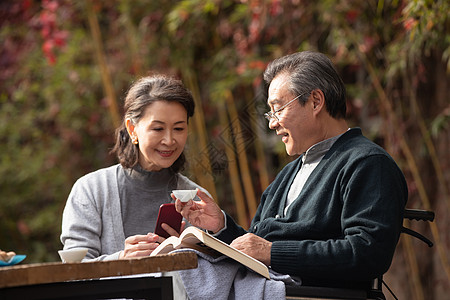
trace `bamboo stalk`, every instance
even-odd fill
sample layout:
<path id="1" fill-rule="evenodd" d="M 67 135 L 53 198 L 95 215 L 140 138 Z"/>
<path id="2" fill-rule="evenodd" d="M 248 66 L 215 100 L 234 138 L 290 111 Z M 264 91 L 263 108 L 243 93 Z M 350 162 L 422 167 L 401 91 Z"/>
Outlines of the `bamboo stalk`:
<path id="1" fill-rule="evenodd" d="M 255 142 L 256 155 L 258 163 L 259 163 L 259 170 L 258 168 L 259 174 L 259 178 L 261 189 L 264 190 L 268 187 L 270 183 L 269 176 L 267 169 L 267 162 L 266 157 L 264 152 L 264 148 L 260 140 L 261 139 L 256 139 Z"/>
<path id="2" fill-rule="evenodd" d="M 113 124 L 116 128 L 121 124 L 121 119 L 116 98 L 115 91 L 113 87 L 111 76 L 107 65 L 105 55 L 103 50 L 101 34 L 99 26 L 97 17 L 94 11 L 92 4 L 90 0 L 86 0 L 86 5 L 89 24 L 94 44 L 95 51 L 97 60 L 100 68 L 103 87 L 105 93 L 107 97 L 108 103 L 108 107 Z"/>
<path id="3" fill-rule="evenodd" d="M 424 300 L 424 293 L 419 274 L 419 269 L 417 261 L 417 257 L 414 250 L 412 244 L 410 235 L 403 234 L 403 245 L 405 249 L 408 262 L 411 269 L 410 274 L 413 276 L 408 276 L 411 282 L 411 287 L 414 291 L 415 299 L 418 300 Z M 405 227 L 409 228 L 408 224 L 408 220 L 405 220 Z"/>
<path id="4" fill-rule="evenodd" d="M 207 141 L 207 135 L 202 104 L 199 90 L 196 78 L 194 73 L 190 71 L 188 67 L 179 67 L 183 75 L 185 85 L 192 93 L 195 102 L 196 112 L 193 117 L 196 136 L 198 137 L 198 143 L 190 143 L 190 145 L 196 147 L 198 151 L 194 153 L 203 153 L 202 161 L 202 165 L 198 164 L 194 164 L 195 175 L 199 180 L 200 185 L 207 189 L 214 199 L 218 201 L 216 189 L 211 166 Z"/>
<path id="5" fill-rule="evenodd" d="M 423 205 L 426 210 L 431 210 L 431 205 L 422 180 L 418 168 L 411 150 L 406 141 L 404 134 L 399 136 L 401 150 L 404 154 L 417 187 L 418 192 Z M 392 107 L 379 81 L 371 64 L 367 59 L 363 59 L 369 73 L 370 77 L 379 97 L 378 97 L 381 105 L 388 113 L 393 121 L 394 128 L 399 128 L 398 121 L 395 115 L 392 111 Z M 438 252 L 440 258 L 445 272 L 450 281 L 450 267 L 448 261 L 447 254 L 442 244 L 437 227 L 435 223 L 430 223 L 430 227 Z"/>
<path id="6" fill-rule="evenodd" d="M 130 8 L 131 2 L 127 1 L 122 1 L 121 5 L 124 17 L 120 19 L 124 20 L 122 22 L 125 28 L 125 37 L 128 42 L 127 46 L 130 54 L 130 58 L 132 67 L 132 69 L 136 74 L 141 75 L 142 73 L 142 64 L 143 66 L 141 55 L 139 55 L 139 45 L 138 39 L 141 35 L 137 32 L 136 28 L 131 20 L 130 15 Z"/>
<path id="7" fill-rule="evenodd" d="M 437 156 L 433 141 L 431 139 L 431 135 L 429 131 L 426 127 L 425 122 L 421 113 L 420 109 L 418 109 L 417 101 L 415 96 L 411 94 L 412 101 L 415 108 L 416 116 L 420 130 L 426 146 L 428 150 L 431 160 L 437 176 L 438 181 L 443 191 L 445 201 L 447 208 L 450 213 L 450 206 L 449 189 L 445 179 L 443 173 L 439 160 L 438 156 Z"/>
<path id="8" fill-rule="evenodd" d="M 255 140 L 255 144 L 256 154 L 257 160 L 260 165 L 258 171 L 260 184 L 262 191 L 268 186 L 270 182 L 269 177 L 266 157 L 264 152 L 264 148 L 259 137 L 258 133 L 261 133 L 260 127 L 258 125 L 258 120 L 255 118 L 250 118 L 252 128 L 253 132 L 257 133 L 257 137 Z M 249 113 L 252 115 L 256 115 L 256 110 L 255 103 L 253 100 L 249 105 Z"/>
<path id="9" fill-rule="evenodd" d="M 423 204 L 426 210 L 431 210 L 431 206 L 423 183 L 420 176 L 420 172 L 415 162 L 414 157 L 412 153 L 405 140 L 401 138 L 401 144 L 403 152 L 407 158 L 408 164 L 412 173 L 417 186 L 417 189 Z M 437 247 L 440 258 L 445 272 L 450 281 L 450 268 L 446 252 L 442 243 L 438 229 L 436 223 L 430 223 L 430 227 L 434 240 L 435 246 Z"/>
<path id="10" fill-rule="evenodd" d="M 244 185 L 244 190 L 249 210 L 249 214 L 254 217 L 257 207 L 257 202 L 256 202 L 252 179 L 249 169 L 247 156 L 245 148 L 245 141 L 243 140 L 243 136 L 238 115 L 234 101 L 231 91 L 227 90 L 225 94 L 226 103 L 229 110 L 232 125 L 232 129 L 235 137 L 236 148 L 239 158 L 239 164 L 242 176 L 242 180 Z"/>
<path id="11" fill-rule="evenodd" d="M 228 146 L 225 146 L 225 150 L 228 162 L 229 170 L 229 176 L 232 187 L 234 198 L 236 205 L 237 215 L 239 224 L 246 229 L 248 229 L 249 220 L 246 211 L 245 201 L 242 190 L 238 168 L 237 163 L 237 159 L 235 155 L 234 149 Z M 225 106 L 222 101 L 219 105 L 219 113 L 220 123 L 223 128 L 225 128 L 224 132 L 224 136 L 225 142 L 231 146 L 232 142 L 230 131 L 231 130 L 228 125 L 228 120 Z"/>

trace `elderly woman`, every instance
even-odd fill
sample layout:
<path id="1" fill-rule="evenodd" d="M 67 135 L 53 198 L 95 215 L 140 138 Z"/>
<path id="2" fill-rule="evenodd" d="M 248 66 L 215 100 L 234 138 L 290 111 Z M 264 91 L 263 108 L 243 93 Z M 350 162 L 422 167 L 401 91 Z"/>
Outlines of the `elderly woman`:
<path id="1" fill-rule="evenodd" d="M 69 196 L 63 214 L 61 240 L 65 249 L 80 247 L 89 248 L 85 260 L 106 260 L 119 259 L 149 255 L 164 238 L 153 233 L 160 204 L 172 202 L 170 194 L 173 189 L 203 189 L 180 173 L 185 163 L 184 150 L 188 134 L 188 119 L 193 116 L 195 105 L 191 94 L 183 85 L 181 81 L 161 75 L 142 78 L 133 84 L 127 93 L 124 106 L 124 121 L 116 131 L 116 143 L 112 151 L 117 157 L 120 163 L 85 175 L 75 183 Z M 163 227 L 170 235 L 179 235 L 176 231 L 167 225 Z"/>

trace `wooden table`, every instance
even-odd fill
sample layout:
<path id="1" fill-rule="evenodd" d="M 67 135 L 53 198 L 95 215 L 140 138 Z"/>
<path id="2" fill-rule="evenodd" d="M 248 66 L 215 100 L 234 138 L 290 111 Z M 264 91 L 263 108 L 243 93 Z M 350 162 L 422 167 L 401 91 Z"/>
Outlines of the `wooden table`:
<path id="1" fill-rule="evenodd" d="M 26 264 L 0 268 L 0 299 L 37 299 L 74 299 L 92 299 L 104 297 L 126 297 L 130 295 L 146 299 L 149 295 L 156 299 L 172 299 L 172 277 L 150 277 L 128 278 L 100 279 L 99 278 L 171 271 L 197 268 L 197 255 L 192 252 L 180 252 L 176 253 L 142 258 L 122 260 L 76 263 L 62 263 L 58 262 L 52 263 Z"/>

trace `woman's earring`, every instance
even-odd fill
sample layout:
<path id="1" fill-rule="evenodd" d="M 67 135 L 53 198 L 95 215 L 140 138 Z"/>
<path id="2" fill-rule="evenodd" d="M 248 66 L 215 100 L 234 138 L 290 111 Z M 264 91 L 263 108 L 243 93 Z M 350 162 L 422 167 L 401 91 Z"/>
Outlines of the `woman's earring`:
<path id="1" fill-rule="evenodd" d="M 133 136 L 132 139 L 132 143 L 134 144 L 138 144 L 138 140 L 137 136 Z"/>

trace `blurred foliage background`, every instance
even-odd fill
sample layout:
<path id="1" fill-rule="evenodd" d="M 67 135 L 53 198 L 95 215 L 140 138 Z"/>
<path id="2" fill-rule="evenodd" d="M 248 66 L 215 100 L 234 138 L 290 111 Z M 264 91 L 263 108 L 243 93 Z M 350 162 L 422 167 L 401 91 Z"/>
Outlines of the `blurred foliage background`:
<path id="1" fill-rule="evenodd" d="M 338 0 L 311 1 L 293 0 L 192 0 L 188 1 L 66 0 L 16 0 L 0 2 L 0 248 L 27 255 L 27 263 L 59 260 L 61 214 L 72 185 L 77 178 L 93 170 L 117 163 L 108 153 L 114 142 L 113 133 L 121 118 L 122 99 L 131 82 L 144 75 L 161 72 L 181 78 L 194 95 L 197 105 L 186 152 L 189 162 L 185 174 L 208 189 L 224 209 L 235 217 L 244 227 L 248 226 L 263 191 L 282 167 L 294 158 L 286 156 L 283 143 L 269 130 L 262 115 L 268 108 L 265 103 L 267 90 L 262 81 L 262 73 L 268 62 L 280 56 L 302 50 L 316 50 L 327 54 L 336 65 L 348 89 L 348 119 L 351 126 L 360 126 L 365 135 L 384 147 L 396 160 L 407 177 L 410 194 L 408 208 L 435 210 L 437 219 L 433 223 L 417 222 L 405 224 L 431 238 L 436 245 L 432 248 L 406 236 L 402 236 L 391 268 L 384 278 L 400 299 L 448 299 L 450 287 L 449 249 L 450 123 L 450 2 L 446 0 L 380 0 L 376 1 Z"/>

